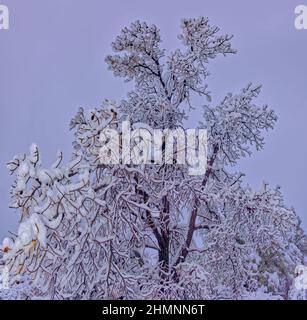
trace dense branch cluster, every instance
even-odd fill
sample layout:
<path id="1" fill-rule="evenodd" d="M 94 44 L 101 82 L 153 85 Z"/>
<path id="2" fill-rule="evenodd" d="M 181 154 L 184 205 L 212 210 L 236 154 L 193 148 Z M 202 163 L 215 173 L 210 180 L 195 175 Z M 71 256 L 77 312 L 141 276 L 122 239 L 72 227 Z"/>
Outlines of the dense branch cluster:
<path id="1" fill-rule="evenodd" d="M 261 88 L 250 84 L 237 95 L 228 94 L 217 106 L 206 105 L 200 125 L 208 130 L 208 165 L 204 176 L 189 176 L 184 165 L 175 164 L 107 165 L 99 162 L 99 151 L 104 142 L 99 139 L 102 130 L 108 126 L 120 130 L 119 123 L 124 119 L 161 129 L 174 128 L 181 125 L 188 114 L 188 108 L 192 93 L 200 95 L 207 104 L 210 97 L 206 82 L 209 73 L 207 67 L 209 61 L 217 56 L 235 53 L 230 44 L 231 36 L 219 34 L 219 29 L 210 25 L 207 18 L 182 20 L 180 39 L 184 48 L 167 55 L 161 47 L 160 32 L 156 26 L 138 22 L 123 30 L 111 46 L 116 54 L 107 57 L 106 62 L 115 75 L 135 82 L 135 89 L 128 94 L 127 100 L 117 103 L 106 100 L 100 108 L 87 111 L 81 108 L 70 124 L 75 134 L 71 159 L 65 164 L 60 152 L 51 168 L 44 168 L 38 145 L 32 145 L 28 153 L 16 157 L 8 163 L 8 168 L 16 178 L 11 191 L 12 207 L 20 210 L 20 223 L 18 232 L 3 240 L 3 259 L 10 272 L 12 285 L 27 277 L 30 287 L 28 294 L 30 298 L 77 299 L 240 299 L 254 297 L 260 292 L 267 297 L 290 298 L 295 266 L 303 263 L 304 256 L 301 249 L 305 236 L 300 226 L 300 221 L 294 210 L 286 207 L 279 189 L 270 189 L 266 183 L 258 193 L 242 184 L 242 173 L 233 173 L 227 166 L 235 165 L 240 158 L 251 154 L 252 149 L 262 150 L 264 143 L 264 132 L 273 127 L 277 119 L 275 113 L 266 106 L 257 106 L 254 102 Z"/>

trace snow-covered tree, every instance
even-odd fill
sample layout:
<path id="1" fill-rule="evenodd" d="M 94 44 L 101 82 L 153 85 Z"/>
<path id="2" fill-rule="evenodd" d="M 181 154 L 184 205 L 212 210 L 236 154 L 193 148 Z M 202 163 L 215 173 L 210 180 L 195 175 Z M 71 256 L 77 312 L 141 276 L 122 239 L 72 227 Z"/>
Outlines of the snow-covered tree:
<path id="1" fill-rule="evenodd" d="M 30 286 L 28 294 L 31 298 L 76 299 L 245 299 L 259 297 L 287 299 L 293 282 L 295 266 L 304 263 L 302 247 L 305 235 L 300 226 L 300 220 L 294 211 L 285 205 L 279 187 L 271 188 L 265 183 L 260 191 L 253 191 L 242 183 L 243 174 L 232 169 L 242 157 L 250 155 L 253 149 L 260 150 L 264 145 L 264 132 L 273 128 L 278 117 L 268 106 L 257 106 L 254 101 L 260 92 L 260 86 L 248 85 L 238 94 L 229 94 L 216 106 L 210 105 L 211 99 L 207 84 L 209 61 L 217 57 L 236 53 L 231 44 L 231 36 L 220 34 L 219 28 L 211 26 L 206 17 L 182 20 L 180 36 L 181 47 L 168 55 L 161 47 L 160 31 L 157 26 L 138 21 L 123 29 L 111 46 L 116 53 L 105 58 L 109 68 L 115 75 L 134 82 L 135 86 L 125 101 L 117 102 L 106 100 L 100 108 L 87 111 L 81 108 L 70 124 L 75 134 L 71 160 L 63 164 L 63 154 L 59 152 L 51 168 L 44 168 L 39 147 L 33 143 L 28 153 L 16 157 L 8 163 L 8 168 L 16 178 L 11 191 L 12 207 L 20 210 L 20 223 L 18 232 L 3 240 L 3 260 L 9 269 L 12 286 L 26 276 Z M 106 164 L 100 162 L 100 151 L 105 142 L 100 139 L 101 131 L 107 127 L 119 129 L 122 121 L 130 119 L 132 127 L 142 124 L 157 129 L 172 129 L 183 126 L 191 108 L 194 93 L 203 99 L 204 109 L 199 109 L 200 127 L 208 130 L 207 170 L 203 175 L 189 176 L 186 165 L 177 164 Z"/>

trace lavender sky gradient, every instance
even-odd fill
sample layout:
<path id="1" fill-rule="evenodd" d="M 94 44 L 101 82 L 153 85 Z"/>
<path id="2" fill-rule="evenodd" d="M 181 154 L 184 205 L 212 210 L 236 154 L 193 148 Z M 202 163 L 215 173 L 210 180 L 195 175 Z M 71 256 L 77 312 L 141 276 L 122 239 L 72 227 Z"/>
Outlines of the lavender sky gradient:
<path id="1" fill-rule="evenodd" d="M 182 17 L 208 16 L 213 24 L 220 26 L 223 31 L 235 35 L 233 43 L 239 54 L 225 58 L 219 58 L 209 67 L 212 74 L 208 80 L 215 104 L 229 91 L 237 92 L 250 81 L 263 84 L 263 91 L 257 103 L 268 103 L 280 116 L 276 128 L 267 135 L 265 150 L 239 162 L 240 171 L 246 172 L 246 182 L 259 189 L 263 180 L 281 185 L 288 205 L 295 207 L 307 228 L 307 203 L 306 199 L 307 129 L 306 121 L 307 113 L 307 30 L 297 31 L 294 26 L 294 8 L 300 4 L 307 4 L 307 0 L 277 0 L 271 1 L 221 0 L 157 1 L 132 0 L 126 1 L 78 0 L 0 0 L 1 4 L 8 5 L 10 12 L 10 31 L 0 30 L 0 237 L 16 229 L 18 215 L 14 210 L 8 209 L 10 184 L 12 180 L 4 164 L 16 154 L 27 152 L 29 145 L 34 141 L 40 146 L 46 167 L 53 162 L 57 150 L 63 150 L 68 160 L 71 147 L 72 135 L 68 130 L 69 121 L 80 106 L 88 107 L 99 106 L 104 98 L 122 99 L 128 87 L 121 79 L 115 78 L 107 69 L 103 58 L 111 52 L 110 43 L 123 27 L 138 19 L 157 24 L 161 30 L 166 49 L 175 49 L 178 43 L 179 23 Z M 199 119 L 200 109 L 192 114 L 191 124 Z"/>

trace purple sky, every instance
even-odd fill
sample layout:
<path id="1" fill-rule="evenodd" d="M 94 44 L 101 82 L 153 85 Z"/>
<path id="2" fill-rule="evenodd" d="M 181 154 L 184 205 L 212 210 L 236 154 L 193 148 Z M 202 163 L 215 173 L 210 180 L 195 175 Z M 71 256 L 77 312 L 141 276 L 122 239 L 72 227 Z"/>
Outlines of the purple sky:
<path id="1" fill-rule="evenodd" d="M 5 166 L 6 162 L 16 154 L 26 152 L 32 142 L 37 142 L 42 151 L 46 166 L 53 162 L 57 149 L 63 150 L 68 158 L 71 147 L 72 135 L 68 130 L 69 121 L 80 106 L 89 107 L 98 106 L 104 98 L 120 99 L 124 97 L 127 87 L 121 79 L 115 78 L 106 68 L 104 57 L 111 52 L 110 43 L 123 27 L 138 19 L 157 24 L 160 28 L 166 49 L 175 49 L 178 43 L 179 21 L 184 17 L 208 16 L 213 24 L 220 26 L 223 31 L 235 35 L 233 43 L 239 54 L 226 58 L 218 58 L 210 67 L 212 74 L 208 80 L 214 102 L 218 102 L 228 91 L 236 92 L 250 81 L 263 84 L 263 91 L 257 103 L 267 103 L 274 108 L 279 117 L 277 127 L 267 135 L 265 150 L 239 163 L 240 169 L 247 173 L 246 182 L 259 189 L 263 180 L 281 185 L 288 205 L 295 207 L 307 228 L 306 178 L 307 136 L 306 118 L 307 114 L 307 30 L 297 31 L 294 27 L 294 7 L 307 0 L 272 0 L 268 1 L 224 0 L 155 1 L 133 0 L 126 1 L 78 0 L 0 0 L 0 4 L 6 4 L 10 11 L 10 31 L 0 30 L 0 237 L 4 236 L 8 229 L 14 231 L 18 215 L 7 207 L 9 200 L 9 188 L 12 181 Z M 197 119 L 198 114 L 194 112 L 192 122 Z"/>

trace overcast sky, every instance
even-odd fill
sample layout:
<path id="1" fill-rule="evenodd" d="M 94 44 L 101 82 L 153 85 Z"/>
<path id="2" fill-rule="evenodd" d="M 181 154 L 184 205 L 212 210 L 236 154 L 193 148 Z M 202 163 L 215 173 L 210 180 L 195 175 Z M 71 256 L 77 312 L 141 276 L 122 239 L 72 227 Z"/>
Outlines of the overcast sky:
<path id="1" fill-rule="evenodd" d="M 239 163 L 240 170 L 246 172 L 246 182 L 258 189 L 264 180 L 274 185 L 281 185 L 288 205 L 295 207 L 307 228 L 306 178 L 307 138 L 306 118 L 307 114 L 307 30 L 296 31 L 294 24 L 296 5 L 302 4 L 305 0 L 261 1 L 231 0 L 146 1 L 58 0 L 0 0 L 0 4 L 6 4 L 10 11 L 10 31 L 0 30 L 0 238 L 9 230 L 16 231 L 17 214 L 14 210 L 8 209 L 10 184 L 12 180 L 4 164 L 16 154 L 27 152 L 30 143 L 37 142 L 43 153 L 43 161 L 46 166 L 53 162 L 57 150 L 63 150 L 68 158 L 71 147 L 72 135 L 68 130 L 69 121 L 80 106 L 87 107 L 99 106 L 104 98 L 120 99 L 124 97 L 127 87 L 120 78 L 115 79 L 105 66 L 104 57 L 111 52 L 110 43 L 123 27 L 138 19 L 157 24 L 161 31 L 165 47 L 169 49 L 177 48 L 180 18 L 187 17 L 208 16 L 212 23 L 219 26 L 222 30 L 235 36 L 233 43 L 238 52 L 236 56 L 217 59 L 210 67 L 211 75 L 208 81 L 215 103 L 219 102 L 227 92 L 237 92 L 250 81 L 263 84 L 262 94 L 257 102 L 270 104 L 280 118 L 274 131 L 269 132 L 264 150 Z M 192 114 L 192 121 L 199 119 L 200 109 Z"/>

